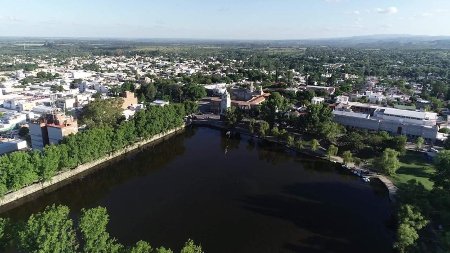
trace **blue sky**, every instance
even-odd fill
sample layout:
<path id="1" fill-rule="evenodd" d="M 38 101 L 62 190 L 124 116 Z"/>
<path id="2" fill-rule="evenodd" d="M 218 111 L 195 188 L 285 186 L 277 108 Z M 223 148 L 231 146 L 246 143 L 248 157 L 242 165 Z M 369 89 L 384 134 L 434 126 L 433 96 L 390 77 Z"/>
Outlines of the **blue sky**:
<path id="1" fill-rule="evenodd" d="M 0 0 L 0 36 L 86 37 L 160 38 L 238 39 L 296 39 L 341 37 L 358 35 L 383 34 L 450 35 L 450 0 L 444 0 L 183 0 Z"/>

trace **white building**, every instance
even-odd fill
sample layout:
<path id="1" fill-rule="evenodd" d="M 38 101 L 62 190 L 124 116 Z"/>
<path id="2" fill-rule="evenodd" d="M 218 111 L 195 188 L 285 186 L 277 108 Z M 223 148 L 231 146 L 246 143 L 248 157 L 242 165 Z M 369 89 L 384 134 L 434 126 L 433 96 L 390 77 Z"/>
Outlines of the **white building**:
<path id="1" fill-rule="evenodd" d="M 222 95 L 220 105 L 220 113 L 222 114 L 226 112 L 229 107 L 230 109 L 231 105 L 231 99 L 230 95 L 227 91 Z"/>
<path id="2" fill-rule="evenodd" d="M 9 112 L 5 112 L 3 116 L 0 119 L 0 132 L 5 132 L 15 128 L 18 124 L 25 123 L 27 118 L 26 114 L 14 112 L 15 111 L 11 111 Z"/>
<path id="3" fill-rule="evenodd" d="M 14 152 L 14 151 L 23 150 L 28 148 L 27 142 L 25 140 L 19 139 L 4 139 L 0 138 L 0 155 L 7 153 Z"/>
<path id="4" fill-rule="evenodd" d="M 70 76 L 74 79 L 83 79 L 91 77 L 94 74 L 84 71 L 73 71 L 71 72 L 72 76 Z"/>
<path id="5" fill-rule="evenodd" d="M 345 126 L 376 131 L 384 131 L 398 135 L 404 135 L 416 138 L 420 136 L 426 139 L 434 141 L 437 137 L 439 128 L 437 124 L 437 114 L 430 112 L 413 111 L 368 105 L 363 108 L 359 102 L 355 108 L 352 108 L 350 102 L 350 108 L 342 109 L 337 109 L 333 111 L 334 119 L 337 122 Z"/>
<path id="6" fill-rule="evenodd" d="M 170 104 L 169 103 L 168 101 L 160 100 L 155 100 L 149 104 L 153 106 L 158 106 L 163 107 Z"/>
<path id="7" fill-rule="evenodd" d="M 337 96 L 336 99 L 336 103 L 338 104 L 342 103 L 343 104 L 348 104 L 349 102 L 349 97 L 347 96 Z"/>
<path id="8" fill-rule="evenodd" d="M 321 97 L 314 97 L 311 99 L 311 103 L 314 105 L 321 104 L 323 103 L 325 99 Z"/>

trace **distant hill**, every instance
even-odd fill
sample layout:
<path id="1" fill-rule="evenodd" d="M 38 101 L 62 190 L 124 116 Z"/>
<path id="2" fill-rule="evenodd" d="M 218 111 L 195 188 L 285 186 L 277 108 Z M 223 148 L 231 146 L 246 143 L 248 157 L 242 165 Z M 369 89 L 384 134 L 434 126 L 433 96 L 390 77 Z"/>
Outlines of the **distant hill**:
<path id="1" fill-rule="evenodd" d="M 83 43 L 90 44 L 95 43 L 120 44 L 129 46 L 138 45 L 204 45 L 225 46 L 251 48 L 252 47 L 308 47 L 315 46 L 364 48 L 392 48 L 415 49 L 450 49 L 450 36 L 430 36 L 393 34 L 395 35 L 376 35 L 358 36 L 337 38 L 317 39 L 281 40 L 234 40 L 231 38 L 227 40 L 203 39 L 169 38 L 165 39 L 159 38 L 71 38 L 17 37 L 0 37 L 0 43 L 41 42 L 76 43 Z"/>
<path id="2" fill-rule="evenodd" d="M 370 35 L 366 36 L 359 36 L 338 38 L 320 39 L 300 40 L 279 42 L 287 44 L 298 44 L 306 46 L 319 46 L 342 47 L 374 48 L 413 48 L 420 49 L 418 48 L 441 49 L 450 49 L 450 36 L 428 36 L 406 35 Z"/>

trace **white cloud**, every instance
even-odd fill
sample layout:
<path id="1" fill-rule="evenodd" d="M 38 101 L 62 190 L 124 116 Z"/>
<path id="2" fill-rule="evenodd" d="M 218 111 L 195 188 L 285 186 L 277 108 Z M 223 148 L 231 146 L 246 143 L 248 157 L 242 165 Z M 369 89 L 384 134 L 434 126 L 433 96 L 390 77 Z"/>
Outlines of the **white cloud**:
<path id="1" fill-rule="evenodd" d="M 14 16 L 4 16 L 0 15 L 0 21 L 15 23 L 16 22 L 20 22 L 23 21 L 19 18 Z"/>
<path id="2" fill-rule="evenodd" d="M 433 12 L 438 13 L 448 13 L 449 11 L 449 9 L 445 9 L 437 8 L 439 9 L 434 9 Z"/>
<path id="3" fill-rule="evenodd" d="M 360 15 L 361 14 L 359 10 L 355 10 L 354 12 L 353 10 L 353 14 L 358 15 Z"/>
<path id="4" fill-rule="evenodd" d="M 382 8 L 377 8 L 376 11 L 377 13 L 382 14 L 394 14 L 398 13 L 398 8 L 394 6 L 390 6 L 392 7 Z"/>
<path id="5" fill-rule="evenodd" d="M 418 16 L 423 17 L 431 17 L 443 15 L 448 15 L 449 10 L 447 9 L 432 9 L 434 10 L 425 11 L 427 12 L 423 12 Z"/>

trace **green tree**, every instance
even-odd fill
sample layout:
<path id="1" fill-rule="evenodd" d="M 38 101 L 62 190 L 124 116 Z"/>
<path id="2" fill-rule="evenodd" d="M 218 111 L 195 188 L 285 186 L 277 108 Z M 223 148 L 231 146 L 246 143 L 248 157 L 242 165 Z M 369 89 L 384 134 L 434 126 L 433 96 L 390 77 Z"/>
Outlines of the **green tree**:
<path id="1" fill-rule="evenodd" d="M 268 132 L 270 128 L 269 124 L 265 121 L 261 121 L 260 123 L 259 121 L 259 127 L 258 132 L 260 136 L 265 137 Z"/>
<path id="2" fill-rule="evenodd" d="M 418 137 L 416 140 L 415 144 L 416 146 L 416 150 L 421 150 L 423 146 L 425 141 L 423 137 Z"/>
<path id="3" fill-rule="evenodd" d="M 197 101 L 207 96 L 206 90 L 203 86 L 195 84 L 187 84 L 182 87 L 182 89 L 184 96 L 185 100 L 196 101 Z"/>
<path id="4" fill-rule="evenodd" d="M 84 247 L 83 251 L 86 253 L 116 253 L 122 250 L 123 246 L 117 243 L 116 239 L 110 237 L 109 233 L 105 230 L 109 221 L 109 216 L 106 209 L 107 208 L 99 207 L 96 208 L 88 209 L 82 209 L 81 214 L 79 225 L 84 243 Z"/>
<path id="5" fill-rule="evenodd" d="M 248 128 L 250 133 L 253 134 L 255 133 L 256 124 L 256 120 L 252 118 L 248 123 Z"/>
<path id="6" fill-rule="evenodd" d="M 41 161 L 38 172 L 40 180 L 46 181 L 50 180 L 57 172 L 59 168 L 60 161 L 61 155 L 60 151 L 61 151 L 60 147 L 55 145 L 51 145 L 45 147 L 43 152 L 44 154 L 41 159 Z"/>
<path id="7" fill-rule="evenodd" d="M 152 247 L 151 246 L 148 242 L 142 241 L 138 241 L 135 246 L 130 249 L 129 252 L 130 253 L 152 253 L 153 251 Z"/>
<path id="8" fill-rule="evenodd" d="M 450 190 L 450 150 L 441 150 L 435 158 L 434 167 L 436 171 L 432 179 L 433 179 L 434 183 L 435 183 L 435 187 L 441 187 L 445 190 Z"/>
<path id="9" fill-rule="evenodd" d="M 299 130 L 303 130 L 313 134 L 319 135 L 323 132 L 322 128 L 325 124 L 325 133 L 330 132 L 330 136 L 335 136 L 332 134 L 335 134 L 337 129 L 337 125 L 331 124 L 332 120 L 332 113 L 331 109 L 327 106 L 323 104 L 318 104 L 316 105 L 312 104 L 307 106 L 306 111 L 306 115 L 299 117 L 298 122 L 299 122 L 298 126 Z"/>
<path id="10" fill-rule="evenodd" d="M 343 156 L 343 160 L 344 164 L 348 164 L 352 162 L 353 162 L 353 156 L 351 152 L 347 150 L 348 151 L 344 151 L 342 155 Z"/>
<path id="11" fill-rule="evenodd" d="M 172 253 L 174 252 L 170 249 L 167 249 L 163 247 L 159 247 L 161 248 L 158 248 L 154 251 L 157 253 Z"/>
<path id="12" fill-rule="evenodd" d="M 0 250 L 3 251 L 5 250 L 11 239 L 11 232 L 10 225 L 11 223 L 9 219 L 7 218 L 0 218 Z"/>
<path id="13" fill-rule="evenodd" d="M 337 147 L 334 145 L 330 145 L 327 150 L 327 153 L 328 159 L 331 159 L 332 156 L 336 156 L 338 152 L 338 147 Z"/>
<path id="14" fill-rule="evenodd" d="M 321 126 L 321 128 L 320 133 L 322 137 L 331 142 L 335 142 L 339 136 L 341 136 L 344 132 L 345 134 L 345 128 L 341 125 L 335 122 L 330 122 L 324 122 Z"/>
<path id="15" fill-rule="evenodd" d="M 294 147 L 295 140 L 293 136 L 289 135 L 288 134 L 286 141 L 288 146 L 292 147 L 293 145 Z"/>
<path id="16" fill-rule="evenodd" d="M 311 139 L 311 150 L 313 151 L 317 151 L 320 145 L 319 141 L 317 139 L 313 139 L 312 141 Z"/>
<path id="17" fill-rule="evenodd" d="M 231 107 L 227 109 L 225 115 L 224 115 L 227 126 L 231 128 L 235 128 L 242 120 L 243 119 L 243 115 L 239 108 L 233 107 Z"/>
<path id="18" fill-rule="evenodd" d="M 416 230 L 409 225 L 407 224 L 400 224 L 397 230 L 396 237 L 397 235 L 397 240 L 394 244 L 394 248 L 395 248 L 401 253 L 409 252 L 407 250 L 410 246 L 414 245 L 415 242 L 419 237 Z"/>
<path id="19" fill-rule="evenodd" d="M 401 252 L 407 252 L 408 248 L 415 244 L 415 241 L 419 238 L 418 231 L 425 227 L 429 222 L 429 221 L 424 218 L 418 209 L 411 205 L 402 205 L 398 214 L 399 218 L 399 226 L 397 230 L 397 240 L 394 244 L 394 247 L 398 249 Z"/>
<path id="20" fill-rule="evenodd" d="M 185 108 L 186 114 L 193 114 L 198 112 L 199 111 L 199 107 L 197 102 L 193 101 L 186 101 L 183 103 Z"/>
<path id="21" fill-rule="evenodd" d="M 278 137 L 280 135 L 278 127 L 274 126 L 271 131 L 271 135 L 275 137 Z"/>
<path id="22" fill-rule="evenodd" d="M 40 253 L 64 253 L 77 252 L 78 244 L 76 240 L 75 231 L 73 227 L 73 222 L 69 216 L 69 208 L 65 206 L 54 206 L 47 207 L 43 212 L 31 215 L 25 224 L 24 229 L 18 232 L 19 247 L 22 251 Z"/>
<path id="23" fill-rule="evenodd" d="M 394 175 L 399 167 L 400 167 L 400 163 L 398 159 L 399 152 L 395 150 L 388 148 L 386 148 L 383 152 L 381 156 L 376 163 L 385 174 L 390 175 Z"/>
<path id="24" fill-rule="evenodd" d="M 277 92 L 273 92 L 269 98 L 269 99 L 264 102 L 261 106 L 261 117 L 266 121 L 269 123 L 270 127 L 273 127 L 276 122 L 280 122 L 283 120 L 288 108 L 289 103 L 288 102 L 281 94 Z"/>
<path id="25" fill-rule="evenodd" d="M 193 240 L 189 239 L 185 244 L 183 248 L 182 248 L 180 252 L 183 253 L 203 253 L 202 247 L 195 244 Z"/>
<path id="26" fill-rule="evenodd" d="M 359 167 L 362 163 L 362 160 L 358 157 L 354 157 L 353 160 L 354 164 Z"/>
<path id="27" fill-rule="evenodd" d="M 414 228 L 414 229 L 419 230 L 425 227 L 429 222 L 428 220 L 424 218 L 419 209 L 411 205 L 407 204 L 402 206 L 401 206 L 399 214 L 399 222 L 403 224 L 407 224 Z"/>
<path id="28" fill-rule="evenodd" d="M 128 91 L 134 92 L 135 90 L 135 84 L 131 81 L 125 81 L 121 86 L 121 92 Z"/>
<path id="29" fill-rule="evenodd" d="M 399 136 L 396 136 L 392 138 L 389 142 L 390 142 L 390 148 L 391 148 L 399 152 L 400 156 L 401 155 L 405 154 L 406 150 L 406 147 L 407 137 L 403 135 Z"/>
<path id="30" fill-rule="evenodd" d="M 300 140 L 297 140 L 295 144 L 297 149 L 300 150 L 304 149 L 305 147 L 305 142 L 303 140 L 299 139 Z"/>
<path id="31" fill-rule="evenodd" d="M 81 114 L 81 122 L 87 125 L 88 128 L 91 128 L 105 126 L 115 126 L 120 118 L 122 117 L 122 110 L 123 98 L 112 98 L 110 99 L 105 99 L 103 100 L 97 99 L 91 102 L 84 107 Z"/>
<path id="32" fill-rule="evenodd" d="M 140 93 L 144 95 L 145 99 L 148 101 L 152 101 L 155 99 L 157 92 L 157 90 L 154 84 L 143 84 L 140 89 Z"/>

